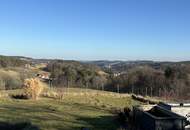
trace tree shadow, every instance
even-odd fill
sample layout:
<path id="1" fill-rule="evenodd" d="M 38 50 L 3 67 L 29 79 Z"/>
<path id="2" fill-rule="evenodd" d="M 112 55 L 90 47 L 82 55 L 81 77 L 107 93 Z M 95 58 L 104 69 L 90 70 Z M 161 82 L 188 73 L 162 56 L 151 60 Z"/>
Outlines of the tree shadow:
<path id="1" fill-rule="evenodd" d="M 25 122 L 15 123 L 1 122 L 0 123 L 0 130 L 39 130 L 39 128 L 38 127 L 33 125 L 29 122 Z"/>
<path id="2" fill-rule="evenodd" d="M 87 127 L 75 128 L 78 130 L 117 130 L 119 127 L 120 126 L 118 122 L 114 116 L 100 116 L 96 118 L 83 117 L 79 117 L 76 119 L 82 122 L 84 122 L 85 126 L 87 123 Z"/>
<path id="3" fill-rule="evenodd" d="M 80 110 L 82 111 L 74 111 L 74 110 L 68 111 L 68 110 L 63 112 L 58 109 L 49 107 L 50 106 L 44 106 L 32 107 L 31 105 L 23 106 L 18 105 L 10 106 L 6 105 L 1 108 L 9 111 L 6 111 L 6 115 L 4 115 L 0 112 L 3 115 L 0 118 L 8 120 L 13 118 L 11 117 L 13 117 L 19 121 L 20 117 L 22 120 L 22 118 L 26 120 L 30 119 L 29 121 L 30 123 L 30 120 L 35 120 L 39 123 L 43 121 L 44 122 L 57 122 L 48 127 L 49 129 L 64 130 L 116 130 L 121 126 L 118 122 L 116 114 L 111 113 L 109 109 L 104 109 L 100 107 L 96 106 L 92 106 L 88 104 L 72 103 L 64 103 L 65 106 L 69 106 L 69 108 L 73 107 L 74 108 L 81 107 L 75 110 Z M 29 123 L 10 123 L 0 122 L 0 130 L 39 130 L 39 128 L 34 126 Z M 46 114 L 42 116 L 43 115 L 38 115 L 32 113 L 40 113 L 42 112 Z M 24 114 L 19 115 L 19 119 L 18 116 L 19 113 L 27 113 L 26 115 Z M 95 112 L 99 115 L 97 115 L 92 112 Z M 70 117 L 73 119 L 68 118 L 64 118 L 66 117 Z M 82 114 L 79 113 L 82 112 L 86 112 Z M 62 114 L 62 116 L 59 115 Z"/>

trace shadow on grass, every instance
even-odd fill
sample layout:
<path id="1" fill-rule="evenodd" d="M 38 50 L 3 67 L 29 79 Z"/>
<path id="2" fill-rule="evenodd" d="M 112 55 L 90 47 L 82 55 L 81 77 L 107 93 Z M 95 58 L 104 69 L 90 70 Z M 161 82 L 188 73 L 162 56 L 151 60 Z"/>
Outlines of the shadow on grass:
<path id="1" fill-rule="evenodd" d="M 0 111 L 0 119 L 7 120 L 12 119 L 14 116 L 14 119 L 21 119 L 30 120 L 34 120 L 38 122 L 40 125 L 40 122 L 46 123 L 48 122 L 52 122 L 52 124 L 48 125 L 48 129 L 65 130 L 118 130 L 116 129 L 120 126 L 118 123 L 116 119 L 116 115 L 111 113 L 108 109 L 102 108 L 97 106 L 93 106 L 89 104 L 71 103 L 62 103 L 58 105 L 62 105 L 66 106 L 72 109 L 64 109 L 54 106 L 54 104 L 46 105 L 40 104 L 34 106 L 33 104 L 26 104 L 22 105 L 18 104 L 5 105 L 0 108 L 5 111 Z M 39 130 L 38 127 L 33 126 L 29 123 L 16 123 L 12 124 L 8 123 L 0 122 L 0 130 Z M 46 126 L 42 126 L 38 125 L 41 127 L 45 127 L 47 130 Z"/>
<path id="2" fill-rule="evenodd" d="M 40 129 L 36 126 L 34 126 L 29 122 L 14 123 L 13 125 L 13 123 L 1 122 L 0 123 L 0 130 L 38 130 Z"/>
<path id="3" fill-rule="evenodd" d="M 30 99 L 25 95 L 11 95 L 11 98 L 16 99 L 21 99 L 25 100 Z"/>
<path id="4" fill-rule="evenodd" d="M 78 117 L 77 120 L 80 120 L 78 121 L 85 123 L 83 124 L 88 126 L 87 127 L 77 128 L 75 129 L 82 130 L 117 130 L 119 127 L 120 126 L 118 122 L 115 118 L 116 117 L 110 116 L 100 116 L 96 118 L 82 117 Z"/>

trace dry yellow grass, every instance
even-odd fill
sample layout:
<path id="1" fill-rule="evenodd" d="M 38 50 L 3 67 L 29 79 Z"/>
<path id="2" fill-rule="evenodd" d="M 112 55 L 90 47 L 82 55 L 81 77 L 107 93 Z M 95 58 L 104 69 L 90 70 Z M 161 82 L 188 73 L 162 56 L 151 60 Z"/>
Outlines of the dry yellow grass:
<path id="1" fill-rule="evenodd" d="M 30 79 L 26 79 L 24 82 L 24 93 L 27 97 L 32 99 L 37 100 L 41 93 L 43 89 L 43 87 L 40 81 L 38 81 L 40 80 L 36 78 L 32 78 Z"/>
<path id="2" fill-rule="evenodd" d="M 102 76 L 108 76 L 108 74 L 103 71 L 98 71 L 98 74 Z"/>

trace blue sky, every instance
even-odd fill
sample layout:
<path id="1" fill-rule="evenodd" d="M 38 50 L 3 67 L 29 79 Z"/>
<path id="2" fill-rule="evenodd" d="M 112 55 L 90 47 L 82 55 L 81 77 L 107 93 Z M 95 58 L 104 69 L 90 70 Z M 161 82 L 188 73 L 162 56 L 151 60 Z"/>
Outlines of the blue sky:
<path id="1" fill-rule="evenodd" d="M 141 60 L 160 60 L 164 61 L 168 60 L 173 61 L 186 60 L 190 60 L 190 0 L 0 0 L 0 54 L 5 55 L 17 55 L 28 56 L 38 58 L 57 58 L 81 60 Z"/>

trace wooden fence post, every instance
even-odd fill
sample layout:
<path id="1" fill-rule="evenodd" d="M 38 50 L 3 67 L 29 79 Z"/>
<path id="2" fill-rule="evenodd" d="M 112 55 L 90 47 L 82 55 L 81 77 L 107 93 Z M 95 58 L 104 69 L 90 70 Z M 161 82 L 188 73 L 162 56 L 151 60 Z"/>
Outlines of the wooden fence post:
<path id="1" fill-rule="evenodd" d="M 151 98 L 153 95 L 153 91 L 151 86 Z"/>
<path id="2" fill-rule="evenodd" d="M 121 86 L 117 85 L 117 92 L 120 93 L 120 88 L 119 87 Z"/>
<path id="3" fill-rule="evenodd" d="M 146 97 L 147 95 L 147 86 L 146 88 Z"/>

